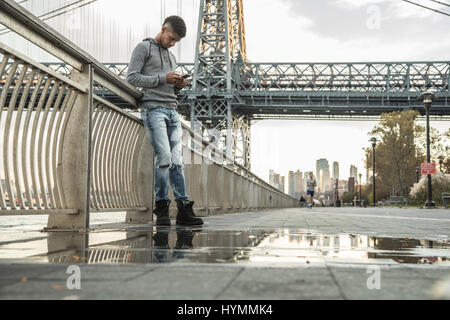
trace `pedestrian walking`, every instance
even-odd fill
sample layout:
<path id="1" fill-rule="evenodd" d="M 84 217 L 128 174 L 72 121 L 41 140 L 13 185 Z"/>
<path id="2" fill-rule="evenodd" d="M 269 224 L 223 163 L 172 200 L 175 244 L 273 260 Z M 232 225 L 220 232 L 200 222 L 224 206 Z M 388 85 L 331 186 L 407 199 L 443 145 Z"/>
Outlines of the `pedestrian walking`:
<path id="1" fill-rule="evenodd" d="M 308 208 L 312 208 L 313 204 L 313 199 L 315 191 L 315 187 L 317 186 L 317 182 L 312 172 L 310 172 L 309 177 L 306 181 L 307 192 L 308 198 Z"/>

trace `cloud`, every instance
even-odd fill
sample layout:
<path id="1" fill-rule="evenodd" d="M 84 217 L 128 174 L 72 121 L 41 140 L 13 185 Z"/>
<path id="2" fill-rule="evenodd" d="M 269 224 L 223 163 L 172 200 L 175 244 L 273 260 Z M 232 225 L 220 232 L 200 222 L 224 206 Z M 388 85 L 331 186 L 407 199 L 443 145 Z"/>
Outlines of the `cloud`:
<path id="1" fill-rule="evenodd" d="M 321 61 L 382 61 L 393 60 L 397 61 L 424 60 L 447 60 L 450 47 L 448 32 L 450 28 L 450 18 L 397 0 L 340 0 L 296 1 L 292 0 L 268 1 L 250 1 L 244 1 L 249 59 L 253 61 L 306 61 L 310 62 Z"/>

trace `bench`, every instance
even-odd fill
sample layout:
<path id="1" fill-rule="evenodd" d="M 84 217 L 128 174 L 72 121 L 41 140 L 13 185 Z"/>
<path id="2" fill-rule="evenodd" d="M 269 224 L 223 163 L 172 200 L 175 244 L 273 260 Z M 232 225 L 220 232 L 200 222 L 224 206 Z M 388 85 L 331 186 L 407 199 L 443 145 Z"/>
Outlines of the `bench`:
<path id="1" fill-rule="evenodd" d="M 406 197 L 400 196 L 390 196 L 390 198 L 389 199 L 385 199 L 377 203 L 381 206 L 404 205 L 408 205 L 408 200 Z"/>
<path id="2" fill-rule="evenodd" d="M 450 202 L 450 193 L 442 193 L 442 199 L 444 207 L 445 208 L 447 208 L 447 203 Z"/>

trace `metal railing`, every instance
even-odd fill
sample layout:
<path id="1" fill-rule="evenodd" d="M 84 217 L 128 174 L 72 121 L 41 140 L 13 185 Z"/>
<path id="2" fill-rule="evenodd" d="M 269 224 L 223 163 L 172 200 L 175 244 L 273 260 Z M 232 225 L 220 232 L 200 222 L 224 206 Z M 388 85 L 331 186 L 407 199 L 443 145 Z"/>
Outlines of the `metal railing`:
<path id="1" fill-rule="evenodd" d="M 115 209 L 119 209 L 123 211 L 127 208 L 133 208 L 143 211 L 147 210 L 138 199 L 137 182 L 137 170 L 139 149 L 146 132 L 141 122 L 141 120 L 123 111 L 107 101 L 94 95 L 93 133 L 92 138 L 91 203 L 91 208 L 95 208 L 98 211 Z"/>
<path id="2" fill-rule="evenodd" d="M 6 211 L 8 206 L 18 214 L 38 210 L 56 210 L 66 212 L 78 212 L 68 206 L 64 192 L 61 172 L 62 164 L 62 148 L 68 121 L 78 95 L 87 93 L 87 89 L 72 81 L 31 60 L 3 44 L 0 44 L 0 53 L 2 61 L 0 67 L 0 74 L 4 80 L 0 98 L 0 120 L 5 116 L 5 126 L 1 134 L 3 147 L 2 153 L 4 174 L 4 188 L 0 184 L 0 208 Z M 9 69 L 4 68 L 10 63 Z"/>
<path id="3" fill-rule="evenodd" d="M 53 69 L 36 62 L 0 42 L 0 123 L 4 118 L 5 125 L 0 134 L 4 180 L 0 187 L 0 215 L 49 214 L 48 229 L 75 230 L 89 227 L 89 212 L 127 211 L 126 220 L 130 222 L 147 222 L 152 220 L 153 198 L 153 151 L 141 120 L 118 106 L 122 102 L 136 111 L 141 92 L 124 81 L 119 74 L 123 71 L 109 69 L 12 0 L 1 0 L 0 5 L 0 23 L 61 60 L 65 67 Z M 222 151 L 218 151 L 183 124 L 184 140 L 184 155 L 201 161 L 186 162 L 187 189 L 198 210 L 204 215 L 216 212 L 229 212 L 271 207 L 296 206 L 297 200 L 284 194 L 233 161 L 227 161 Z M 120 100 L 117 105 L 94 94 L 97 86 L 109 91 Z M 192 72 L 187 65 L 179 67 L 186 73 Z"/>

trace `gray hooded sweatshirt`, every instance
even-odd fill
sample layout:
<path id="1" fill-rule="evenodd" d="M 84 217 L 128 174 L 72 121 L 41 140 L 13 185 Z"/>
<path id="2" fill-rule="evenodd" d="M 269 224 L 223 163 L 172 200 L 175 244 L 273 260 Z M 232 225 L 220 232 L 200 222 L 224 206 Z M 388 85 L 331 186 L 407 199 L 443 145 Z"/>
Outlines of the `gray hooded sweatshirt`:
<path id="1" fill-rule="evenodd" d="M 126 80 L 133 86 L 143 88 L 143 96 L 140 101 L 139 106 L 141 109 L 145 108 L 152 109 L 161 106 L 176 109 L 178 105 L 176 91 L 178 91 L 175 85 L 167 84 L 166 79 L 166 74 L 175 72 L 176 66 L 176 60 L 174 55 L 162 47 L 153 38 L 148 38 L 139 43 L 133 51 L 127 74 Z"/>

